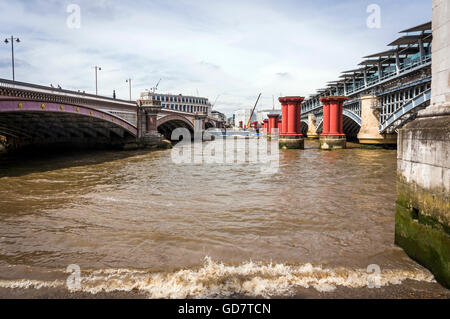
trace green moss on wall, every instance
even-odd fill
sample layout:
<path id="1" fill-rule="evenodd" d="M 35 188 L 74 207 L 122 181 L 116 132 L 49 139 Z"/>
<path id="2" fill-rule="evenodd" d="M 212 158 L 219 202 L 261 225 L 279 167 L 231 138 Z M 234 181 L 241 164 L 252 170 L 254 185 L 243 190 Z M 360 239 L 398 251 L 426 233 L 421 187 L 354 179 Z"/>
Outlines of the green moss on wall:
<path id="1" fill-rule="evenodd" d="M 395 230 L 395 243 L 404 249 L 407 254 L 412 258 L 429 269 L 434 275 L 437 281 L 446 287 L 450 289 L 450 236 L 446 232 L 428 224 L 421 223 L 418 211 L 414 209 L 405 207 L 398 201 L 396 207 Z"/>

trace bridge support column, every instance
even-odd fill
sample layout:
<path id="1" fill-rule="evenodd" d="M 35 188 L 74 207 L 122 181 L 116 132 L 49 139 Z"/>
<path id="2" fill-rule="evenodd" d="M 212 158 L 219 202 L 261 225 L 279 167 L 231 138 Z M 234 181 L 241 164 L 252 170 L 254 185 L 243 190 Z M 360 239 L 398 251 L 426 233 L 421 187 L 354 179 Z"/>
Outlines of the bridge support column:
<path id="1" fill-rule="evenodd" d="M 157 126 L 157 116 L 161 109 L 161 105 L 160 101 L 142 99 L 137 101 L 138 107 L 137 114 L 137 118 L 138 142 L 141 146 L 150 147 L 166 147 L 170 144 L 163 142 L 164 139 L 162 135 L 158 133 Z"/>
<path id="2" fill-rule="evenodd" d="M 433 30 L 432 93 L 430 106 L 424 110 L 419 112 L 417 118 L 406 125 L 399 131 L 398 147 L 397 198 L 395 228 L 395 243 L 404 249 L 407 254 L 421 264 L 430 269 L 438 282 L 450 289 L 450 166 L 449 162 L 450 146 L 450 37 L 450 2 L 446 0 L 433 0 Z"/>
<path id="3" fill-rule="evenodd" d="M 335 149 L 342 149 L 346 147 L 346 138 L 343 132 L 343 103 L 348 98 L 340 96 L 333 96 L 329 97 L 324 97 L 319 100 L 324 104 L 323 111 L 323 131 L 319 139 L 319 145 L 320 149 L 328 150 Z"/>
<path id="4" fill-rule="evenodd" d="M 396 134 L 385 134 L 381 135 L 379 132 L 379 121 L 378 100 L 376 96 L 369 95 L 361 97 L 361 127 L 357 137 L 361 145 L 362 144 L 397 144 L 397 138 Z"/>
<path id="5" fill-rule="evenodd" d="M 315 139 L 319 138 L 319 134 L 316 131 L 316 117 L 313 113 L 309 113 L 308 116 L 308 126 L 307 137 L 311 139 Z"/>
<path id="6" fill-rule="evenodd" d="M 195 113 L 194 116 L 194 139 L 197 140 L 202 141 L 203 139 L 203 133 L 205 130 L 205 122 L 207 115 L 208 114 L 202 113 Z"/>
<path id="7" fill-rule="evenodd" d="M 304 141 L 303 136 L 301 132 L 301 104 L 305 97 L 280 97 L 279 101 L 282 105 L 282 126 L 280 135 L 279 144 L 280 148 L 287 149 L 304 149 Z"/>
<path id="8" fill-rule="evenodd" d="M 279 114 L 268 114 L 268 132 L 268 136 L 270 136 L 275 133 L 273 132 L 274 130 L 279 128 L 278 126 L 278 122 Z"/>

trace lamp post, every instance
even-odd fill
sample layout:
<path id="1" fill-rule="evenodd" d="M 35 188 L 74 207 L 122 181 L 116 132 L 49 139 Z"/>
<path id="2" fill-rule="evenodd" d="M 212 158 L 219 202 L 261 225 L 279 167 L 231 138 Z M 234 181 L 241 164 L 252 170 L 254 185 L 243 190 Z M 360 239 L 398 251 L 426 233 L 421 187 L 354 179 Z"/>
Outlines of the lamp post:
<path id="1" fill-rule="evenodd" d="M 96 95 L 98 95 L 98 88 L 97 73 L 100 69 L 101 71 L 101 67 L 97 66 L 94 66 L 95 70 L 95 83 L 96 91 Z"/>
<path id="2" fill-rule="evenodd" d="M 10 41 L 11 43 L 12 61 L 12 69 L 13 81 L 15 81 L 15 73 L 14 56 L 14 41 L 17 41 L 15 42 L 20 43 L 20 39 L 19 38 L 15 38 L 12 36 L 8 39 L 7 37 L 4 41 L 7 45 Z"/>
<path id="3" fill-rule="evenodd" d="M 129 83 L 129 98 L 131 102 L 132 100 L 131 85 L 132 79 L 130 78 L 126 80 L 126 83 Z"/>

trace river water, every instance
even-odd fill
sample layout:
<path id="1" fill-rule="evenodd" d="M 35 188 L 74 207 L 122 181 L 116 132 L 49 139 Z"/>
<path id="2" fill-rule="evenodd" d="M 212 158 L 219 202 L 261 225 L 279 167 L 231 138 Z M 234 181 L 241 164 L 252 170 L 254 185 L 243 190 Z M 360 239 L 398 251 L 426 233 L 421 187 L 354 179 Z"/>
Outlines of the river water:
<path id="1" fill-rule="evenodd" d="M 171 159 L 171 151 L 88 152 L 28 157 L 1 157 L 0 162 L 0 286 L 4 297 L 20 290 L 27 297 L 39 296 L 39 291 L 53 291 L 53 295 L 63 294 L 68 276 L 67 267 L 80 267 L 81 284 L 69 287 L 72 293 L 129 293 L 133 292 L 149 298 L 185 298 L 242 296 L 259 297 L 334 296 L 345 297 L 357 290 L 364 296 L 370 291 L 397 286 L 395 297 L 406 297 L 412 291 L 449 298 L 449 292 L 436 283 L 430 273 L 410 259 L 394 242 L 396 150 L 367 150 L 356 147 L 328 152 L 317 150 L 315 142 L 307 142 L 305 150 L 280 151 L 279 170 L 276 174 L 262 174 L 258 164 L 227 165 L 197 164 L 176 164 Z"/>

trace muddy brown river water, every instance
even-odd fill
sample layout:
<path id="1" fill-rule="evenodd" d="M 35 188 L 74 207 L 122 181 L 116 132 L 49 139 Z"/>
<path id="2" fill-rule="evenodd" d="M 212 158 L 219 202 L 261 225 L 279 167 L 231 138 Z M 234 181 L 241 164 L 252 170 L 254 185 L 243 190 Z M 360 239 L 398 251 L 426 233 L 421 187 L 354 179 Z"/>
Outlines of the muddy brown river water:
<path id="1" fill-rule="evenodd" d="M 257 297 L 410 297 L 450 297 L 449 291 L 437 284 L 430 273 L 412 260 L 394 244 L 396 150 L 367 150 L 356 147 L 328 152 L 317 150 L 313 142 L 307 142 L 305 150 L 280 151 L 280 171 L 274 175 L 261 174 L 257 164 L 229 165 L 195 164 L 176 164 L 171 161 L 171 151 L 89 152 L 28 157 L 4 156 L 0 158 L 0 296 L 84 296 L 137 294 L 141 297 L 158 298 L 184 298 L 244 296 Z M 66 280 L 70 274 L 65 271 L 69 265 L 80 266 L 81 285 L 67 289 Z"/>

